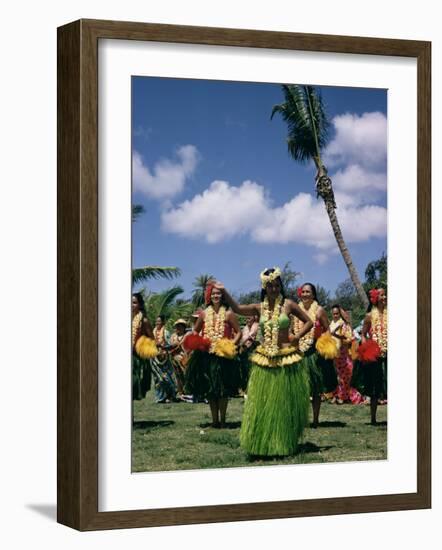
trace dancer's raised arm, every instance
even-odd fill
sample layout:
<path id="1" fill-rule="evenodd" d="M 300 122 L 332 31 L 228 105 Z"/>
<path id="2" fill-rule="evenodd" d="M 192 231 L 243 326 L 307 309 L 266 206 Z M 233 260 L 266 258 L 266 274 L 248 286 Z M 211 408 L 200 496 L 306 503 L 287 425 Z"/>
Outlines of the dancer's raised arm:
<path id="1" fill-rule="evenodd" d="M 214 288 L 216 288 L 222 292 L 224 297 L 225 301 L 234 312 L 240 315 L 247 316 L 260 315 L 260 311 L 261 307 L 260 304 L 239 304 L 227 291 L 222 283 L 217 281 L 214 285 Z"/>

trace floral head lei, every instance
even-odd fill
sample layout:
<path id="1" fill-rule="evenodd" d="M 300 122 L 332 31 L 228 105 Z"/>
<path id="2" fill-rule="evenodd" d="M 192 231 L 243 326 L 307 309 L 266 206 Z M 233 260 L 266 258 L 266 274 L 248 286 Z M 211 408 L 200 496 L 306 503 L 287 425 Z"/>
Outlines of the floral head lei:
<path id="1" fill-rule="evenodd" d="M 267 275 L 265 273 L 270 269 L 268 268 L 267 268 L 261 272 L 260 277 L 262 288 L 265 289 L 267 284 L 274 281 L 275 279 L 280 278 L 282 274 L 280 268 L 278 267 L 273 267 L 274 271 Z"/>
<path id="2" fill-rule="evenodd" d="M 380 290 L 375 288 L 374 288 L 370 290 L 369 291 L 369 297 L 371 304 L 376 305 L 378 302 L 380 294 Z"/>
<path id="3" fill-rule="evenodd" d="M 204 296 L 204 300 L 206 305 L 210 305 L 211 303 L 211 295 L 214 288 L 214 281 L 210 281 L 206 284 Z"/>

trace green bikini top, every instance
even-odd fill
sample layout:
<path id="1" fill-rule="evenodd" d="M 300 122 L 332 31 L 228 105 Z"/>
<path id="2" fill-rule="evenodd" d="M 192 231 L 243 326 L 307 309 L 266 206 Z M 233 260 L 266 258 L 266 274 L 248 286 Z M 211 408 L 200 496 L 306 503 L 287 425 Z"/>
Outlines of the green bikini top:
<path id="1" fill-rule="evenodd" d="M 279 315 L 278 320 L 278 324 L 280 329 L 285 329 L 289 328 L 290 324 L 290 320 L 286 313 L 284 312 Z M 267 318 L 261 317 L 260 322 L 261 329 L 263 330 L 265 322 L 270 322 L 271 324 L 272 320 L 268 320 Z"/>

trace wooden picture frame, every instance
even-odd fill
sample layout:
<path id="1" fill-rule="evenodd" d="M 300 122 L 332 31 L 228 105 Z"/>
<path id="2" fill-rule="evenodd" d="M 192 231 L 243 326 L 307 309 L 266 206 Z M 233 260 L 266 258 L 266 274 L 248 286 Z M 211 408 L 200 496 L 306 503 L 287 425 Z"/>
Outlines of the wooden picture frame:
<path id="1" fill-rule="evenodd" d="M 430 268 L 431 232 L 430 208 L 431 156 L 431 46 L 430 42 L 198 27 L 92 20 L 80 20 L 58 28 L 58 352 L 58 460 L 58 522 L 82 531 L 91 530 L 294 517 L 429 508 L 431 504 L 431 381 L 430 370 L 431 324 L 429 306 L 431 302 L 431 272 Z M 418 193 L 416 198 L 418 218 L 417 264 L 420 298 L 417 303 L 418 323 L 417 430 L 417 493 L 412 493 L 207 506 L 106 512 L 98 512 L 98 213 L 98 43 L 100 39 L 131 40 L 289 50 L 410 57 L 417 59 L 418 83 L 418 144 Z"/>

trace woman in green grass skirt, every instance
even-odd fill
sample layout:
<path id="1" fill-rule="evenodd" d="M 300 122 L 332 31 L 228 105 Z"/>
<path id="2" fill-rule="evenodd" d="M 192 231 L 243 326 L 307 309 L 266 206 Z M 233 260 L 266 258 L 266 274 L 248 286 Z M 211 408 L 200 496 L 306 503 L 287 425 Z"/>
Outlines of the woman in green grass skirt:
<path id="1" fill-rule="evenodd" d="M 239 305 L 228 293 L 221 284 L 214 285 L 223 291 L 226 301 L 236 313 L 247 316 L 259 315 L 263 341 L 250 356 L 251 366 L 240 436 L 241 447 L 251 456 L 286 456 L 296 453 L 299 441 L 308 419 L 309 385 L 302 354 L 297 349 L 298 340 L 312 327 L 312 322 L 294 301 L 285 298 L 280 268 L 265 269 L 261 274 L 261 304 Z M 290 332 L 290 314 L 299 317 L 304 323 L 303 329 L 296 335 Z"/>
<path id="2" fill-rule="evenodd" d="M 200 399 L 204 398 L 208 400 L 212 418 L 212 427 L 217 428 L 225 428 L 228 398 L 238 395 L 240 387 L 240 372 L 236 346 L 241 338 L 241 332 L 237 317 L 233 311 L 229 309 L 223 299 L 222 292 L 209 282 L 205 291 L 206 308 L 201 312 L 195 324 L 193 332 L 184 339 L 183 346 L 188 351 L 192 351 L 187 366 L 185 381 L 185 391 Z"/>
<path id="3" fill-rule="evenodd" d="M 315 345 L 320 336 L 329 330 L 329 322 L 327 314 L 324 309 L 318 304 L 316 288 L 312 283 L 306 283 L 298 288 L 298 296 L 300 300 L 299 306 L 304 313 L 308 316 L 312 323 L 311 327 L 300 340 L 299 347 L 304 354 L 310 382 L 310 390 L 312 399 L 313 419 L 312 427 L 316 428 L 319 423 L 319 418 L 321 403 L 321 394 L 326 393 L 333 392 L 336 388 L 338 384 L 336 373 L 333 362 L 333 360 L 322 357 L 316 349 Z M 293 329 L 296 334 L 301 330 L 303 323 L 299 318 L 294 318 Z"/>

